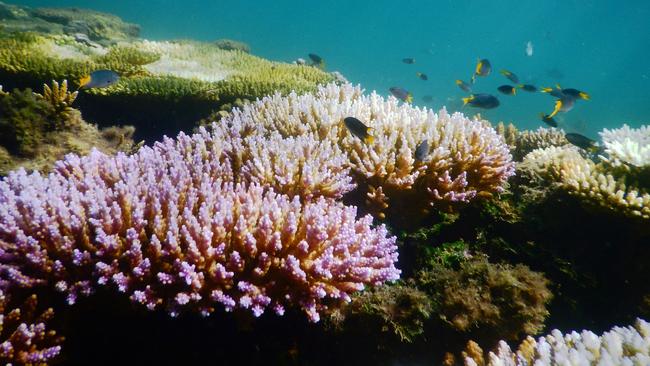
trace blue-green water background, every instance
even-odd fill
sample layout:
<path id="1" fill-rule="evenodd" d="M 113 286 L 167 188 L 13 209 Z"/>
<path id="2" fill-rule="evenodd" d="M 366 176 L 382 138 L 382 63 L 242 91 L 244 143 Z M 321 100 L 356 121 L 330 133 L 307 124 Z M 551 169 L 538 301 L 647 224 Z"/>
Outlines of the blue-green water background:
<path id="1" fill-rule="evenodd" d="M 505 67 L 517 74 L 522 81 L 540 86 L 550 86 L 559 82 L 564 87 L 573 87 L 589 92 L 593 100 L 577 103 L 575 109 L 558 117 L 566 130 L 583 133 L 595 139 L 599 130 L 627 123 L 634 126 L 650 123 L 650 1 L 459 1 L 455 0 L 435 1 L 297 1 L 293 0 L 255 1 L 248 0 L 225 2 L 203 0 L 170 1 L 62 0 L 54 1 L 34 0 L 11 3 L 33 6 L 72 6 L 90 8 L 115 14 L 142 27 L 142 37 L 150 39 L 171 39 L 188 38 L 208 41 L 220 38 L 230 38 L 247 42 L 252 48 L 252 53 L 270 59 L 290 62 L 311 52 L 321 55 L 326 61 L 328 70 L 339 70 L 352 82 L 387 95 L 389 86 L 401 86 L 413 92 L 416 105 L 424 106 L 423 95 L 431 95 L 434 101 L 427 106 L 438 108 L 445 105 L 452 110 L 458 109 L 464 94 L 453 82 L 457 77 L 468 81 L 478 57 L 490 59 L 494 73 L 477 81 L 474 91 L 498 94 L 496 87 L 509 82 L 495 71 Z M 481 113 L 489 120 L 515 122 L 519 127 L 534 128 L 542 124 L 537 117 L 540 111 L 551 112 L 554 100 L 548 95 L 519 92 L 515 97 L 500 95 L 501 107 Z M 532 41 L 534 52 L 530 57 L 524 53 L 527 41 Z M 429 81 L 419 80 L 414 74 L 419 71 L 428 74 Z M 405 57 L 415 57 L 416 64 L 408 65 L 400 62 Z M 465 111 L 472 115 L 476 110 L 465 107 Z"/>

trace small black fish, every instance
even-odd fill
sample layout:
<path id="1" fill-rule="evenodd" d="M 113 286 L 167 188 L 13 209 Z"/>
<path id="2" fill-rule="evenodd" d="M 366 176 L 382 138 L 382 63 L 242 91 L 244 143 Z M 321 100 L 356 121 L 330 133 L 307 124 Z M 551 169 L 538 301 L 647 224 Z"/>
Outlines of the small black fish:
<path id="1" fill-rule="evenodd" d="M 426 102 L 427 103 L 431 103 L 433 100 L 433 96 L 429 95 L 426 95 L 422 97 L 422 101 Z"/>
<path id="2" fill-rule="evenodd" d="M 464 105 L 468 104 L 473 107 L 487 109 L 492 109 L 498 107 L 500 103 L 497 97 L 490 94 L 482 93 L 477 94 L 472 94 L 466 98 L 462 98 Z"/>
<path id="3" fill-rule="evenodd" d="M 426 74 L 419 72 L 418 73 L 417 71 L 416 76 L 422 80 L 428 80 L 428 78 Z"/>
<path id="4" fill-rule="evenodd" d="M 574 88 L 561 88 L 559 84 L 554 88 L 546 87 L 541 89 L 542 92 L 547 93 L 557 98 L 571 97 L 577 99 L 590 100 L 590 95 L 587 93 Z"/>
<path id="5" fill-rule="evenodd" d="M 471 78 L 472 84 L 476 81 L 475 80 L 476 76 L 487 76 L 490 74 L 491 70 L 491 64 L 489 60 L 487 59 L 479 59 L 474 73 Z"/>
<path id="6" fill-rule="evenodd" d="M 558 123 L 557 122 L 554 118 L 549 116 L 548 114 L 540 113 L 540 119 L 547 124 L 552 127 L 558 127 Z"/>
<path id="7" fill-rule="evenodd" d="M 535 92 L 538 90 L 536 86 L 529 84 L 519 84 L 518 87 L 519 88 L 525 91 L 530 92 Z"/>
<path id="8" fill-rule="evenodd" d="M 308 56 L 312 61 L 315 64 L 321 64 L 323 61 L 322 57 L 321 57 L 318 55 L 311 53 L 309 53 Z"/>
<path id="9" fill-rule="evenodd" d="M 417 145 L 415 152 L 415 160 L 421 162 L 425 159 L 429 152 L 429 147 L 427 138 Z"/>
<path id="10" fill-rule="evenodd" d="M 344 117 L 344 123 L 348 130 L 355 136 L 359 138 L 366 143 L 369 144 L 373 143 L 374 137 L 369 134 L 371 128 L 367 126 L 359 120 L 353 117 Z"/>
<path id="11" fill-rule="evenodd" d="M 506 77 L 508 79 L 514 83 L 517 84 L 519 83 L 519 79 L 518 76 L 511 72 L 507 70 L 500 70 L 500 73 Z"/>
<path id="12" fill-rule="evenodd" d="M 472 90 L 470 84 L 467 83 L 462 80 L 459 80 L 459 79 L 455 81 L 456 85 L 458 85 L 462 90 L 466 92 L 471 93 Z"/>
<path id="13" fill-rule="evenodd" d="M 411 103 L 413 99 L 412 94 L 406 90 L 400 87 L 392 87 L 388 89 L 390 91 L 392 95 L 406 103 Z"/>
<path id="14" fill-rule="evenodd" d="M 567 112 L 569 111 L 574 107 L 576 99 L 572 97 L 568 97 L 564 97 L 556 100 L 555 107 L 553 111 L 549 116 L 551 118 L 555 116 L 558 112 Z"/>
<path id="15" fill-rule="evenodd" d="M 585 150 L 592 151 L 597 148 L 595 141 L 577 133 L 568 133 L 564 135 L 568 141 L 572 144 Z"/>
<path id="16" fill-rule="evenodd" d="M 402 62 L 406 64 L 413 64 L 415 63 L 415 59 L 413 58 L 406 58 L 402 59 Z"/>
<path id="17" fill-rule="evenodd" d="M 514 86 L 508 85 L 502 85 L 497 88 L 498 91 L 506 95 L 516 95 L 516 89 Z"/>

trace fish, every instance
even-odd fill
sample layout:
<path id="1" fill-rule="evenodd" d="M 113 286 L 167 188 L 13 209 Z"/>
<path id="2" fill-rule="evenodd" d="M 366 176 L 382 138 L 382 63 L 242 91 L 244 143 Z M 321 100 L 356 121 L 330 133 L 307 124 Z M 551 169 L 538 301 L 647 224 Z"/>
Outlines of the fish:
<path id="1" fill-rule="evenodd" d="M 460 89 L 464 90 L 463 91 L 471 93 L 472 92 L 471 85 L 467 83 L 462 80 L 459 79 L 455 81 L 456 85 L 458 85 Z"/>
<path id="2" fill-rule="evenodd" d="M 422 101 L 426 102 L 427 103 L 431 103 L 433 100 L 433 96 L 429 95 L 426 95 L 422 97 Z"/>
<path id="3" fill-rule="evenodd" d="M 500 92 L 506 95 L 516 95 L 516 89 L 514 86 L 508 85 L 502 85 L 497 88 L 497 90 Z"/>
<path id="4" fill-rule="evenodd" d="M 565 138 L 572 144 L 585 150 L 592 152 L 598 150 L 598 148 L 595 141 L 589 138 L 577 133 L 566 133 Z"/>
<path id="5" fill-rule="evenodd" d="M 429 146 L 428 141 L 429 140 L 425 139 L 419 143 L 416 147 L 415 154 L 415 160 L 421 162 L 425 159 L 429 152 Z"/>
<path id="6" fill-rule="evenodd" d="M 311 53 L 309 53 L 308 56 L 312 61 L 315 64 L 320 64 L 324 62 L 324 60 L 319 55 Z"/>
<path id="7" fill-rule="evenodd" d="M 413 58 L 403 58 L 402 61 L 403 63 L 408 64 L 413 64 L 415 63 L 415 59 Z"/>
<path id="8" fill-rule="evenodd" d="M 554 111 L 549 115 L 549 119 L 555 116 L 558 112 L 567 112 L 574 108 L 576 98 L 570 97 L 562 97 L 564 98 L 557 99 L 555 105 Z"/>
<path id="9" fill-rule="evenodd" d="M 416 72 L 416 76 L 422 80 L 428 80 L 428 78 L 426 74 L 420 72 Z"/>
<path id="10" fill-rule="evenodd" d="M 344 123 L 346 127 L 350 132 L 353 135 L 359 138 L 363 141 L 368 144 L 372 144 L 374 141 L 374 137 L 368 133 L 372 129 L 366 126 L 363 122 L 354 117 L 344 117 Z"/>
<path id="11" fill-rule="evenodd" d="M 511 72 L 507 70 L 500 70 L 500 73 L 508 79 L 514 83 L 517 84 L 519 83 L 519 79 L 518 76 Z"/>
<path id="12" fill-rule="evenodd" d="M 571 97 L 577 99 L 590 100 L 590 95 L 587 93 L 574 88 L 562 88 L 558 83 L 555 88 L 547 87 L 541 89 L 541 91 L 557 98 Z"/>
<path id="13" fill-rule="evenodd" d="M 533 45 L 531 41 L 528 41 L 526 45 L 525 54 L 530 57 L 533 55 Z"/>
<path id="14" fill-rule="evenodd" d="M 491 71 L 491 65 L 489 60 L 487 59 L 479 59 L 477 63 L 475 71 L 471 78 L 472 84 L 476 81 L 475 80 L 476 76 L 480 76 L 484 77 L 489 75 Z"/>
<path id="15" fill-rule="evenodd" d="M 519 84 L 518 87 L 519 88 L 525 91 L 530 92 L 535 92 L 538 90 L 536 86 L 529 84 Z"/>
<path id="16" fill-rule="evenodd" d="M 406 103 L 411 103 L 413 99 L 413 97 L 411 93 L 404 89 L 400 87 L 392 87 L 388 89 L 392 95 Z"/>
<path id="17" fill-rule="evenodd" d="M 487 109 L 492 109 L 498 107 L 500 103 L 497 97 L 490 94 L 482 93 L 477 94 L 472 94 L 466 98 L 462 98 L 463 102 L 463 106 L 468 104 L 473 107 Z"/>
<path id="18" fill-rule="evenodd" d="M 119 76 L 116 72 L 109 70 L 97 70 L 84 77 L 79 80 L 79 89 L 105 88 L 115 84 L 119 81 Z"/>
<path id="19" fill-rule="evenodd" d="M 548 114 L 540 113 L 540 119 L 547 124 L 552 127 L 558 127 L 558 123 L 557 122 L 554 118 L 549 116 Z"/>

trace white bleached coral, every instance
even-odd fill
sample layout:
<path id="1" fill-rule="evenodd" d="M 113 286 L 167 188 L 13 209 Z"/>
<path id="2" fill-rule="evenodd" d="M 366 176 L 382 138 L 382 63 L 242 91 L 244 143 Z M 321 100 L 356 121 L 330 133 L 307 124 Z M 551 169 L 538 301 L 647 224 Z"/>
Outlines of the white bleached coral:
<path id="1" fill-rule="evenodd" d="M 599 336 L 591 331 L 584 330 L 579 333 L 575 331 L 564 334 L 558 330 L 554 330 L 549 334 L 536 340 L 528 336 L 519 347 L 517 351 L 513 351 L 506 342 L 500 341 L 496 351 L 490 352 L 485 359 L 480 348 L 472 341 L 464 355 L 464 365 L 469 366 L 477 365 L 496 366 L 517 366 L 532 365 L 536 366 L 567 365 L 586 366 L 590 365 L 609 366 L 627 365 L 632 366 L 650 365 L 650 323 L 638 318 L 634 326 L 622 327 L 615 327 Z"/>
<path id="2" fill-rule="evenodd" d="M 631 165 L 635 167 L 643 167 L 650 166 L 650 126 L 643 126 L 637 129 L 631 128 L 625 124 L 621 128 L 609 130 L 605 129 L 600 133 L 604 146 L 605 152 L 607 156 L 602 158 L 614 166 L 627 165 Z"/>

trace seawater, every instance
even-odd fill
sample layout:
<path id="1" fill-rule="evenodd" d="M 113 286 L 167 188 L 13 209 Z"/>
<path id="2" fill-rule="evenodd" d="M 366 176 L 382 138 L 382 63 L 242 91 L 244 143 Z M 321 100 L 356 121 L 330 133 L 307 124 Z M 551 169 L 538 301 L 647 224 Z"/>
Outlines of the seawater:
<path id="1" fill-rule="evenodd" d="M 579 132 L 595 139 L 600 129 L 617 127 L 624 123 L 637 127 L 650 122 L 650 2 L 641 0 L 623 2 L 570 0 L 566 1 L 389 1 L 385 0 L 365 1 L 210 1 L 188 0 L 184 1 L 34 0 L 9 2 L 27 6 L 84 7 L 115 14 L 142 27 L 142 37 L 155 40 L 176 39 L 193 39 L 207 41 L 222 38 L 229 38 L 249 43 L 253 54 L 274 60 L 290 62 L 313 52 L 325 58 L 328 71 L 338 70 L 352 82 L 387 96 L 390 86 L 402 86 L 413 93 L 415 105 L 437 109 L 443 106 L 472 115 L 478 112 L 492 122 L 512 122 L 521 128 L 536 128 L 543 125 L 537 114 L 553 110 L 553 98 L 544 94 L 519 91 L 516 96 L 500 95 L 495 88 L 510 82 L 497 72 L 505 68 L 518 75 L 522 82 L 543 86 L 575 87 L 592 95 L 592 101 L 579 101 L 573 110 L 559 115 L 558 120 L 567 132 Z M 477 80 L 473 90 L 498 95 L 502 105 L 493 111 L 461 107 L 464 94 L 454 83 L 455 78 L 469 81 L 478 57 L 490 59 L 493 69 L 491 76 Z M 412 65 L 401 63 L 404 57 L 415 57 L 416 63 Z M 533 53 L 530 57 L 525 52 L 527 41 L 533 44 Z M 416 72 L 428 74 L 428 82 L 417 79 Z M 430 104 L 421 100 L 426 94 L 434 98 Z"/>

